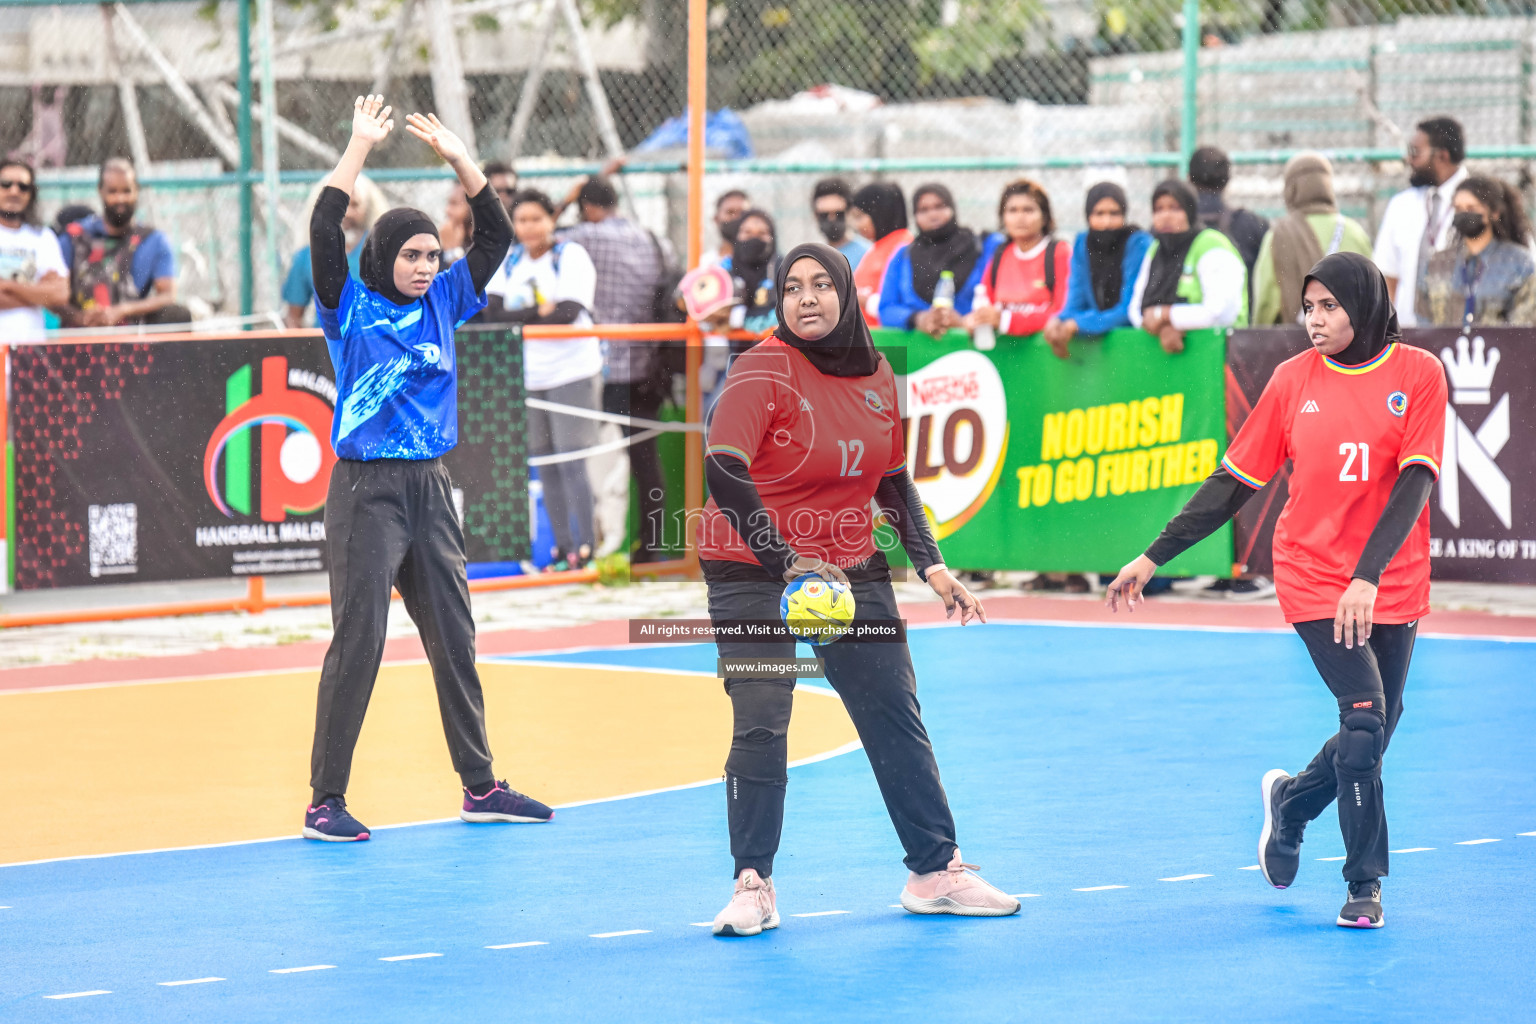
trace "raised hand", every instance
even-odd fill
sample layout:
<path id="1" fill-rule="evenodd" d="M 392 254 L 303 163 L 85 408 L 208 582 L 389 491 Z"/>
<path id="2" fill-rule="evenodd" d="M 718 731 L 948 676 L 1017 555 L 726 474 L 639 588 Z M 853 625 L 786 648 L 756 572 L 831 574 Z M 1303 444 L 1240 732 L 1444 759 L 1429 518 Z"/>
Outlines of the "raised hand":
<path id="1" fill-rule="evenodd" d="M 382 96 L 371 94 L 365 97 L 361 95 L 355 99 L 352 132 L 352 138 L 371 147 L 383 141 L 394 127 L 394 123 L 390 116 L 392 112 L 392 107 L 386 106 Z"/>
<path id="2" fill-rule="evenodd" d="M 467 148 L 459 137 L 442 124 L 435 114 L 412 113 L 407 116 L 407 130 L 416 137 L 429 144 L 444 161 L 456 167 L 459 163 L 470 160 Z"/>

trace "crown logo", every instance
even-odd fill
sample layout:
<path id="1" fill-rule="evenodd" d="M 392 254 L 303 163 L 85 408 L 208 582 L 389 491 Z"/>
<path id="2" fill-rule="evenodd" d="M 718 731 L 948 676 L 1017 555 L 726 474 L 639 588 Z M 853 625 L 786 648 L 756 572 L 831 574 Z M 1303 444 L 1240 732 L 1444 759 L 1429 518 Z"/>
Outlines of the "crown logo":
<path id="1" fill-rule="evenodd" d="M 1449 347 L 1443 348 L 1440 354 L 1449 376 L 1453 391 L 1453 404 L 1488 405 L 1491 401 L 1491 389 L 1493 376 L 1500 360 L 1500 351 L 1496 348 L 1487 349 L 1485 356 L 1485 339 L 1478 335 L 1470 344 L 1467 337 L 1463 335 L 1457 338 L 1454 357 Z"/>

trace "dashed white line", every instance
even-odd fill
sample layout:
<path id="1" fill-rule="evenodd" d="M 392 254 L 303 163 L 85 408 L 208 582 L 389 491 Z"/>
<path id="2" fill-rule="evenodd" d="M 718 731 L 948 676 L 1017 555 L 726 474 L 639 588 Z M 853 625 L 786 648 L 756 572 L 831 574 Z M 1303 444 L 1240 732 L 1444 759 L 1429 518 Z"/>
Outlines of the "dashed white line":
<path id="1" fill-rule="evenodd" d="M 1041 894 L 1029 893 L 1020 893 L 1016 894 L 1008 894 L 1013 898 L 1017 899 L 1032 898 L 1039 898 Z"/>
<path id="2" fill-rule="evenodd" d="M 1164 882 L 1177 882 L 1212 877 L 1210 874 L 1200 874 L 1197 873 L 1158 879 Z"/>
<path id="3" fill-rule="evenodd" d="M 111 990 L 92 990 L 77 992 L 45 996 L 46 999 L 58 1000 L 111 994 Z"/>
<path id="4" fill-rule="evenodd" d="M 1436 848 L 1418 847 L 1388 851 L 1392 854 L 1404 854 L 1418 852 L 1429 852 L 1434 850 Z"/>
<path id="5" fill-rule="evenodd" d="M 163 987 L 175 987 L 225 981 L 227 979 L 220 977 L 205 977 L 203 978 L 161 982 L 156 984 Z"/>
<path id="6" fill-rule="evenodd" d="M 694 922 L 690 923 L 690 926 L 695 927 L 713 927 L 713 921 L 709 921 L 707 922 Z"/>
<path id="7" fill-rule="evenodd" d="M 377 958 L 381 961 L 390 962 L 395 962 L 429 958 L 441 957 L 442 954 L 434 952 L 421 953 L 401 955 Z"/>
<path id="8" fill-rule="evenodd" d="M 1530 832 L 1525 832 L 1517 834 L 1520 836 L 1525 836 L 1529 837 L 1532 836 L 1536 836 L 1536 831 L 1532 831 Z M 1 909 L 10 909 L 8 908 L 0 908 Z"/>
<path id="9" fill-rule="evenodd" d="M 1240 868 L 1239 870 L 1250 871 L 1255 871 L 1260 870 L 1260 865 L 1254 864 L 1256 865 L 1245 866 Z"/>
<path id="10" fill-rule="evenodd" d="M 1496 838 L 1483 838 L 1479 839 L 1458 842 L 1454 845 L 1478 845 L 1502 841 Z"/>
<path id="11" fill-rule="evenodd" d="M 1332 857 L 1326 857 L 1316 858 L 1320 862 L 1330 862 L 1343 861 L 1348 858 L 1345 856 L 1336 856 Z"/>
<path id="12" fill-rule="evenodd" d="M 808 918 L 830 916 L 847 914 L 848 912 L 844 910 L 828 910 L 830 911 L 808 912 L 789 915 L 798 918 Z"/>
<path id="13" fill-rule="evenodd" d="M 1074 891 L 1085 892 L 1094 892 L 1128 888 L 1124 885 L 1104 885 L 1100 886 L 1075 888 Z"/>
<path id="14" fill-rule="evenodd" d="M 335 969 L 335 965 L 325 965 L 322 964 L 270 970 L 269 973 L 282 974 L 298 973 L 330 969 Z"/>
<path id="15" fill-rule="evenodd" d="M 643 934 L 649 934 L 651 930 L 643 929 L 632 929 L 619 931 L 591 934 L 590 938 L 603 939 Z"/>
<path id="16" fill-rule="evenodd" d="M 544 941 L 526 941 L 520 942 L 496 945 L 488 945 L 483 948 L 496 950 L 505 949 L 521 948 L 547 945 L 548 943 Z"/>

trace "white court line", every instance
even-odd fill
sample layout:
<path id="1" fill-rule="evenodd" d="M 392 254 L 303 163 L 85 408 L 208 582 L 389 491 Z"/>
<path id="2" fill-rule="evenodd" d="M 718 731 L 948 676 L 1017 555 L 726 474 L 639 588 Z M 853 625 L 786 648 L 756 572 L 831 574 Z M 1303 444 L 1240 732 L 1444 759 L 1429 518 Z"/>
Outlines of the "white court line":
<path id="1" fill-rule="evenodd" d="M 483 948 L 496 950 L 505 949 L 521 948 L 547 945 L 548 943 L 544 941 L 526 941 L 496 945 L 488 945 Z"/>
<path id="2" fill-rule="evenodd" d="M 1347 859 L 1347 856 L 1335 856 L 1333 857 L 1326 857 L 1316 858 L 1317 861 L 1322 862 L 1330 862 L 1343 861 Z"/>
<path id="3" fill-rule="evenodd" d="M 1104 885 L 1100 886 L 1075 888 L 1073 891 L 1086 892 L 1094 892 L 1128 888 L 1124 885 Z"/>
<path id="4" fill-rule="evenodd" d="M 312 965 L 280 969 L 272 969 L 268 973 L 281 974 L 286 974 L 307 972 L 330 969 L 335 969 L 335 965 Z"/>
<path id="5" fill-rule="evenodd" d="M 431 952 L 426 953 L 421 953 L 377 958 L 381 961 L 390 962 L 395 962 L 429 958 L 441 957 L 442 953 Z"/>
<path id="6" fill-rule="evenodd" d="M 1260 870 L 1260 865 L 1255 865 L 1245 866 L 1240 868 L 1239 870 L 1250 871 L 1255 871 Z"/>
<path id="7" fill-rule="evenodd" d="M 171 981 L 156 983 L 160 986 L 165 987 L 173 987 L 225 981 L 227 979 L 220 977 L 207 977 L 203 978 L 175 981 Z"/>
<path id="8" fill-rule="evenodd" d="M 1478 845 L 1502 841 L 1496 838 L 1484 838 L 1458 842 L 1454 845 Z"/>
<path id="9" fill-rule="evenodd" d="M 691 922 L 689 926 L 696 927 L 712 927 L 714 922 L 710 921 L 708 922 Z"/>
<path id="10" fill-rule="evenodd" d="M 1536 830 L 1531 832 L 1525 832 L 1517 834 L 1520 836 L 1536 836 Z M 3 909 L 9 909 L 8 907 Z"/>
<path id="11" fill-rule="evenodd" d="M 830 910 L 826 911 L 801 913 L 789 915 L 798 918 L 810 918 L 848 914 L 848 911 L 842 910 Z"/>
<path id="12" fill-rule="evenodd" d="M 87 991 L 44 996 L 43 998 L 55 1000 L 69 999 L 101 995 L 107 994 L 111 994 L 111 990 L 91 990 Z"/>
<path id="13" fill-rule="evenodd" d="M 1434 850 L 1436 848 L 1416 847 L 1389 851 L 1392 854 L 1404 854 L 1418 852 L 1429 852 Z"/>
<path id="14" fill-rule="evenodd" d="M 619 931 L 591 934 L 590 938 L 603 939 L 643 934 L 649 934 L 651 930 L 645 929 L 632 929 Z"/>
<path id="15" fill-rule="evenodd" d="M 1017 899 L 1032 898 L 1039 898 L 1041 894 L 1029 893 L 1020 893 L 1016 894 L 1008 894 L 1013 898 Z"/>
<path id="16" fill-rule="evenodd" d="M 1192 880 L 1204 878 L 1213 877 L 1209 874 L 1188 874 L 1184 875 L 1158 879 L 1164 882 L 1175 882 Z"/>

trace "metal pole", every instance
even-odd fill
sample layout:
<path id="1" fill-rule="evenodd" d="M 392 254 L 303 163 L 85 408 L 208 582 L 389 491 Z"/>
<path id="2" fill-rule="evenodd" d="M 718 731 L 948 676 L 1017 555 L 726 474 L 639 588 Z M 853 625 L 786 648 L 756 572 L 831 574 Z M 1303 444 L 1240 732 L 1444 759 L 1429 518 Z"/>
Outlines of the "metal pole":
<path id="1" fill-rule="evenodd" d="M 260 52 L 261 104 L 263 114 L 262 133 L 266 232 L 266 255 L 271 276 L 271 292 L 274 298 L 281 283 L 281 268 L 279 244 L 279 233 L 281 222 L 279 206 L 279 154 L 277 128 L 275 77 L 273 66 L 273 0 L 257 0 L 258 30 L 258 44 Z"/>
<path id="2" fill-rule="evenodd" d="M 252 225 L 253 213 L 251 173 L 253 160 L 251 140 L 252 121 L 251 116 L 252 94 L 250 56 L 250 0 L 235 0 L 238 9 L 239 47 L 237 126 L 240 151 L 239 169 L 240 173 L 239 196 L 240 200 L 239 247 L 241 266 L 241 315 L 250 316 L 254 305 L 254 281 L 252 253 L 253 237 Z"/>
<path id="3" fill-rule="evenodd" d="M 475 130 L 471 119 L 468 93 L 450 0 L 427 0 L 423 14 L 426 20 L 431 62 L 431 79 L 436 113 L 464 142 L 472 158 L 477 158 L 477 143 Z"/>
<path id="4" fill-rule="evenodd" d="M 1197 144 L 1197 127 L 1200 36 L 1200 22 L 1199 0 L 1184 0 L 1182 33 L 1183 51 L 1183 72 L 1182 76 L 1183 94 L 1180 143 L 1181 172 L 1187 173 L 1188 165 Z"/>
<path id="5" fill-rule="evenodd" d="M 702 260 L 704 160 L 705 156 L 705 115 L 707 99 L 707 62 L 708 0 L 688 0 L 688 131 L 687 268 L 698 267 Z M 692 571 L 698 568 L 698 553 L 696 539 L 697 519 L 691 512 L 703 505 L 703 437 L 691 432 L 685 437 L 685 520 L 686 558 Z M 699 378 L 703 351 L 703 338 L 697 324 L 690 324 L 686 342 L 686 389 L 685 416 L 689 423 L 702 423 L 702 396 Z"/>
<path id="6" fill-rule="evenodd" d="M 527 68 L 512 122 L 508 132 L 507 161 L 514 163 L 521 154 L 528 127 L 531 121 L 537 102 L 555 26 L 560 10 L 558 3 L 550 3 L 538 33 L 533 59 Z"/>

